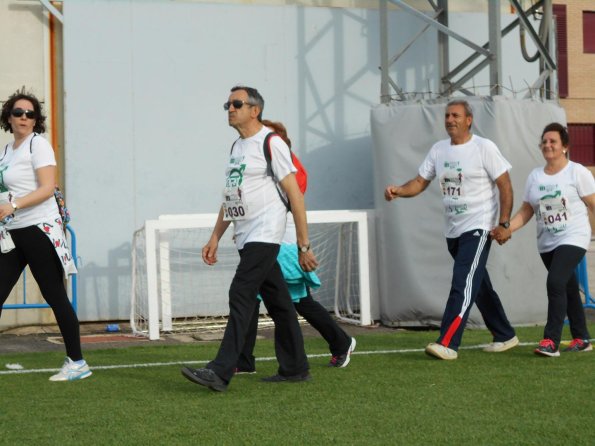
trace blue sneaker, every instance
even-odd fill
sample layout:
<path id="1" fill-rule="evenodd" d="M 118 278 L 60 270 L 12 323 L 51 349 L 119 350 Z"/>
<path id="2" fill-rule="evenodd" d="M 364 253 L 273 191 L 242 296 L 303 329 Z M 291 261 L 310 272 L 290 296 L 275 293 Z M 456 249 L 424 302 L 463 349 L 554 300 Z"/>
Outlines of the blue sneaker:
<path id="1" fill-rule="evenodd" d="M 92 373 L 87 363 L 83 359 L 82 364 L 78 364 L 73 361 L 67 356 L 61 369 L 58 373 L 54 375 L 49 378 L 50 381 L 74 381 L 84 379 L 92 375 Z"/>

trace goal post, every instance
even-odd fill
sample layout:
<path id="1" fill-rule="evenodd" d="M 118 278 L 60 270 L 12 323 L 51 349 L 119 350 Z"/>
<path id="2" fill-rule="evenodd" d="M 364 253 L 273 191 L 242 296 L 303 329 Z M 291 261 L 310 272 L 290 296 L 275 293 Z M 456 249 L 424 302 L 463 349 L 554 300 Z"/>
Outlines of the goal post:
<path id="1" fill-rule="evenodd" d="M 219 243 L 218 262 L 215 266 L 207 266 L 202 262 L 201 249 L 210 236 L 218 214 L 185 214 L 181 215 L 162 215 L 156 220 L 146 220 L 144 227 L 134 232 L 132 254 L 132 282 L 130 323 L 134 333 L 147 336 L 152 340 L 159 339 L 160 332 L 189 331 L 215 320 L 221 325 L 221 319 L 228 315 L 228 289 L 239 261 L 239 257 L 232 238 L 233 230 L 228 230 Z M 361 325 L 369 325 L 373 323 L 371 312 L 370 253 L 370 235 L 369 220 L 373 211 L 311 211 L 307 212 L 310 240 L 320 265 L 317 271 L 323 286 L 311 294 L 340 320 Z"/>

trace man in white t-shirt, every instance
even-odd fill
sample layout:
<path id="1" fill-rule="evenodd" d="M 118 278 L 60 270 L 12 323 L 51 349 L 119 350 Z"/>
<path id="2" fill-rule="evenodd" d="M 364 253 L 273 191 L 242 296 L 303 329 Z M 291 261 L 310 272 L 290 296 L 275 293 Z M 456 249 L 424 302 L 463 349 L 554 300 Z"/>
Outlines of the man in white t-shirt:
<path id="1" fill-rule="evenodd" d="M 269 172 L 263 150 L 264 138 L 272 131 L 262 124 L 263 99 L 256 89 L 243 86 L 233 87 L 224 108 L 228 113 L 229 125 L 235 128 L 241 136 L 233 145 L 226 173 L 226 180 L 222 195 L 222 205 L 211 238 L 202 250 L 202 259 L 210 266 L 217 262 L 218 242 L 233 221 L 236 246 L 240 254 L 240 262 L 229 290 L 229 317 L 224 336 L 216 358 L 201 369 L 183 368 L 181 373 L 191 381 L 217 391 L 225 391 L 234 373 L 238 358 L 244 345 L 250 321 L 257 303 L 257 294 L 261 295 L 269 313 L 275 324 L 275 348 L 279 364 L 278 373 L 262 380 L 266 382 L 310 381 L 309 367 L 295 310 L 279 265 L 277 257 L 286 226 L 287 209 L 279 194 L 283 194 L 289 200 L 296 227 L 299 262 L 304 271 L 314 271 L 318 264 L 309 243 L 304 199 L 297 182 L 289 148 L 279 136 L 270 138 L 272 177 Z"/>
<path id="2" fill-rule="evenodd" d="M 436 142 L 420 167 L 417 177 L 400 186 L 390 185 L 385 189 L 385 199 L 390 201 L 399 197 L 413 197 L 423 192 L 434 178 L 438 177 L 443 195 L 445 219 L 445 233 L 449 252 L 455 261 L 450 292 L 443 316 L 439 339 L 426 347 L 426 353 L 439 359 L 452 360 L 458 357 L 458 350 L 471 306 L 475 302 L 493 336 L 493 342 L 483 350 L 490 352 L 503 352 L 515 346 L 519 343 L 514 330 L 507 318 L 497 293 L 493 289 L 486 267 L 491 241 L 489 231 L 498 224 L 508 228 L 513 201 L 512 186 L 508 172 L 511 167 L 493 142 L 470 133 L 474 115 L 470 106 L 465 100 L 453 100 L 446 106 L 445 127 L 450 138 Z"/>

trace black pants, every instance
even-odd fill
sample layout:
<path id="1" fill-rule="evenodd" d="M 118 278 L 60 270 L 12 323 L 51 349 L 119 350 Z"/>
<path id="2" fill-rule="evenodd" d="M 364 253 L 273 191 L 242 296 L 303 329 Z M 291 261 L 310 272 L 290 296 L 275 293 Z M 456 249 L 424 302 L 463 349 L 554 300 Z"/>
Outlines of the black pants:
<path id="1" fill-rule="evenodd" d="M 28 265 L 45 301 L 49 304 L 54 314 L 64 341 L 67 355 L 74 361 L 82 359 L 78 318 L 68 298 L 63 277 L 63 268 L 59 258 L 49 238 L 36 226 L 31 226 L 20 229 L 14 229 L 9 231 L 16 248 L 7 253 L 0 253 L 0 310 L 19 278 L 24 268 Z"/>
<path id="2" fill-rule="evenodd" d="M 330 352 L 334 357 L 346 353 L 351 344 L 351 337 L 342 329 L 321 304 L 312 298 L 309 288 L 307 288 L 307 296 L 294 303 L 294 306 L 298 314 L 304 318 L 310 325 L 318 331 L 328 344 Z M 253 352 L 256 340 L 259 314 L 259 305 L 257 305 L 253 314 L 245 344 L 237 364 L 237 367 L 242 370 L 255 370 L 255 359 Z"/>
<path id="3" fill-rule="evenodd" d="M 233 376 L 238 359 L 246 341 L 248 330 L 255 308 L 258 303 L 257 294 L 260 293 L 274 322 L 275 328 L 275 351 L 279 363 L 278 374 L 285 376 L 295 375 L 307 371 L 309 367 L 304 348 L 302 333 L 298 323 L 297 316 L 279 265 L 277 259 L 280 245 L 267 243 L 253 242 L 247 244 L 239 251 L 240 261 L 229 290 L 229 318 L 221 344 L 216 358 L 208 364 L 207 368 L 211 369 L 221 378 L 229 382 Z"/>
<path id="4" fill-rule="evenodd" d="M 547 321 L 544 331 L 544 338 L 552 340 L 558 348 L 561 338 L 565 316 L 568 315 L 572 339 L 590 339 L 585 319 L 584 308 L 580 297 L 579 286 L 576 275 L 575 270 L 587 251 L 576 246 L 562 245 L 552 251 L 540 254 L 542 260 L 548 271 L 546 286 L 548 297 L 548 306 Z"/>

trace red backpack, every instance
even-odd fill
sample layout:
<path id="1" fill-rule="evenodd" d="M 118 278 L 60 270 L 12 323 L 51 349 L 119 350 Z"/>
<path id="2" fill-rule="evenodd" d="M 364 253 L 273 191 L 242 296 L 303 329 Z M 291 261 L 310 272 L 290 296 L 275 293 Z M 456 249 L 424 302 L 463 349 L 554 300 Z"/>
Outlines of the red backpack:
<path id="1" fill-rule="evenodd" d="M 267 175 L 271 176 L 275 181 L 277 186 L 277 190 L 281 199 L 285 205 L 289 212 L 291 208 L 289 201 L 286 196 L 281 190 L 278 182 L 276 179 L 272 170 L 270 139 L 274 136 L 281 137 L 277 133 L 271 132 L 266 135 L 263 144 L 263 150 L 265 159 L 267 163 Z M 301 192 L 305 194 L 307 187 L 307 178 L 308 174 L 300 160 L 290 148 L 291 161 L 297 170 L 296 174 L 296 179 Z"/>

